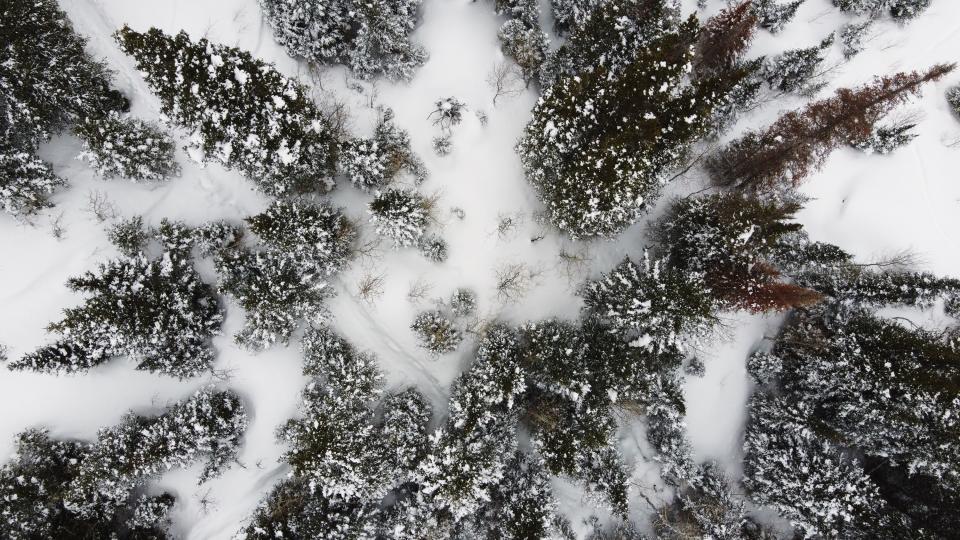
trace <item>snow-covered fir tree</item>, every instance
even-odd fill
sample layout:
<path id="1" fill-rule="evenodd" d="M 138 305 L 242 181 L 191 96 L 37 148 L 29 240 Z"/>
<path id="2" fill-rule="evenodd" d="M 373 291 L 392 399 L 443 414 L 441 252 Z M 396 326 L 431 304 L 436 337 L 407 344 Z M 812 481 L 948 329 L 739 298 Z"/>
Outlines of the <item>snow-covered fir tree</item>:
<path id="1" fill-rule="evenodd" d="M 84 142 L 84 149 L 80 157 L 90 162 L 97 173 L 106 178 L 121 177 L 139 181 L 155 181 L 164 180 L 179 173 L 179 166 L 174 160 L 174 143 L 172 138 L 157 127 L 141 120 L 125 118 L 115 111 L 105 116 L 88 117 L 80 121 L 76 127 L 76 133 Z"/>
<path id="2" fill-rule="evenodd" d="M 308 89 L 295 80 L 283 76 L 271 65 L 253 58 L 248 52 L 232 47 L 213 44 L 204 38 L 194 43 L 184 31 L 172 37 L 155 28 L 140 34 L 125 26 L 115 35 L 120 48 L 132 57 L 147 83 L 160 100 L 161 110 L 173 122 L 191 131 L 190 146 L 193 156 L 202 161 L 213 161 L 239 170 L 258 183 L 261 189 L 272 195 L 322 191 L 331 187 L 330 178 L 334 173 L 338 145 L 331 128 L 312 100 Z"/>
<path id="3" fill-rule="evenodd" d="M 424 163 L 411 151 L 409 133 L 395 125 L 393 110 L 387 109 L 382 112 L 372 138 L 355 138 L 344 143 L 340 156 L 340 168 L 354 186 L 365 191 L 376 190 L 391 182 L 398 173 L 404 171 L 413 176 L 416 183 L 423 183 L 427 174 Z"/>
<path id="4" fill-rule="evenodd" d="M 833 0 L 835 5 L 837 5 L 841 10 L 856 14 L 867 14 L 875 17 L 886 11 L 895 19 L 902 20 L 912 19 L 918 16 L 930 6 L 932 0 Z"/>
<path id="5" fill-rule="evenodd" d="M 773 33 L 777 33 L 783 29 L 795 16 L 800 6 L 804 4 L 806 0 L 753 0 L 752 4 L 752 8 L 757 18 L 757 24 L 761 27 Z"/>
<path id="6" fill-rule="evenodd" d="M 566 33 L 582 24 L 587 18 L 595 7 L 603 2 L 601 0 L 550 0 L 550 4 L 554 20 L 555 30 L 561 34 Z"/>
<path id="7" fill-rule="evenodd" d="M 146 481 L 172 468 L 186 467 L 202 460 L 208 460 L 200 481 L 219 473 L 234 460 L 246 427 L 247 418 L 240 400 L 233 393 L 204 389 L 155 417 L 129 415 L 117 426 L 101 430 L 94 443 L 54 440 L 45 431 L 31 430 L 19 435 L 15 457 L 0 469 L 0 535 L 11 540 L 42 538 L 123 538 L 166 539 L 166 514 L 175 500 L 170 494 L 148 496 L 141 494 Z"/>
<path id="8" fill-rule="evenodd" d="M 252 349 L 261 349 L 278 342 L 286 342 L 301 323 L 318 324 L 325 320 L 324 301 L 331 294 L 329 280 L 349 262 L 355 237 L 355 227 L 339 210 L 328 205 L 296 200 L 283 200 L 275 202 L 263 212 L 248 219 L 250 229 L 261 242 L 252 246 L 235 245 L 220 251 L 215 260 L 221 289 L 235 298 L 246 311 L 247 318 L 244 327 L 235 337 L 237 342 Z"/>
<path id="9" fill-rule="evenodd" d="M 193 266 L 190 252 L 165 246 L 160 257 L 151 258 L 141 252 L 102 264 L 97 272 L 90 272 L 66 282 L 70 289 L 90 295 L 82 306 L 65 309 L 63 320 L 51 324 L 48 328 L 62 336 L 57 342 L 39 349 L 10 364 L 11 369 L 58 373 L 69 373 L 88 369 L 119 356 L 127 356 L 136 363 L 138 369 L 184 378 L 195 376 L 210 368 L 215 356 L 210 339 L 219 334 L 223 318 L 223 310 L 211 286 L 203 282 Z"/>
<path id="10" fill-rule="evenodd" d="M 421 346 L 434 355 L 438 355 L 455 351 L 464 337 L 453 321 L 437 310 L 421 312 L 416 316 L 411 326 L 411 330 L 416 334 Z"/>
<path id="11" fill-rule="evenodd" d="M 436 263 L 442 263 L 446 261 L 448 257 L 448 252 L 449 248 L 446 240 L 439 236 L 432 234 L 422 236 L 418 242 L 418 248 L 421 254 L 429 260 Z"/>
<path id="12" fill-rule="evenodd" d="M 347 65 L 355 75 L 365 79 L 380 75 L 396 80 L 410 80 L 427 58 L 426 50 L 412 41 L 411 36 L 417 25 L 420 0 L 309 0 L 305 2 L 294 0 L 259 0 L 278 42 L 286 48 L 289 54 L 319 63 L 342 63 Z"/>
<path id="13" fill-rule="evenodd" d="M 709 462 L 699 467 L 696 477 L 683 487 L 675 500 L 668 506 L 660 510 L 654 520 L 654 529 L 659 539 L 680 540 L 690 538 L 711 538 L 719 540 L 734 540 L 744 538 L 744 526 L 747 521 L 744 509 L 744 503 L 734 496 L 729 481 L 717 463 Z"/>
<path id="14" fill-rule="evenodd" d="M 658 191 L 665 172 L 682 159 L 690 143 L 709 131 L 714 109 L 738 80 L 720 80 L 709 76 L 687 83 L 699 30 L 695 17 L 679 23 L 667 3 L 632 0 L 624 4 L 612 2 L 601 5 L 557 53 L 555 80 L 544 92 L 517 148 L 528 180 L 538 189 L 551 222 L 574 238 L 614 235 L 635 221 Z"/>
<path id="15" fill-rule="evenodd" d="M 539 20 L 540 9 L 538 0 L 496 0 L 496 7 L 497 13 L 509 19 L 500 27 L 498 34 L 504 54 L 514 60 L 519 67 L 523 77 L 527 82 L 538 80 L 541 74 L 541 69 L 547 57 L 549 46 L 549 38 L 541 28 Z"/>
<path id="16" fill-rule="evenodd" d="M 463 288 L 457 288 L 452 294 L 450 300 L 450 308 L 455 317 L 466 317 L 473 314 L 476 310 L 477 306 L 477 297 L 475 292 L 469 289 Z"/>
<path id="17" fill-rule="evenodd" d="M 863 40 L 868 36 L 873 24 L 873 20 L 869 20 L 861 23 L 849 23 L 843 26 L 839 32 L 844 57 L 848 59 L 854 56 L 863 50 L 865 45 Z"/>
<path id="18" fill-rule="evenodd" d="M 954 86 L 947 91 L 946 96 L 947 101 L 954 113 L 960 119 L 960 86 Z"/>
<path id="19" fill-rule="evenodd" d="M 240 398 L 232 392 L 207 388 L 174 405 L 156 417 L 129 415 L 119 425 L 101 430 L 65 494 L 65 503 L 73 511 L 89 517 L 110 508 L 117 501 L 124 501 L 136 487 L 152 477 L 174 468 L 183 468 L 201 461 L 205 462 L 199 479 L 201 483 L 220 474 L 235 460 L 247 425 L 247 416 Z"/>
<path id="20" fill-rule="evenodd" d="M 714 317 L 712 313 L 715 304 L 708 294 L 705 285 L 698 274 L 686 273 L 669 268 L 665 261 L 652 261 L 646 254 L 639 265 L 627 259 L 610 272 L 599 279 L 588 283 L 582 292 L 586 309 L 632 339 L 639 338 L 669 345 L 682 336 L 701 333 L 709 327 Z"/>
<path id="21" fill-rule="evenodd" d="M 129 105 L 125 97 L 110 87 L 110 74 L 106 66 L 85 51 L 86 40 L 75 32 L 72 25 L 55 0 L 11 0 L 4 4 L 0 17 L 0 34 L 5 45 L 0 52 L 0 209 L 15 216 L 25 217 L 49 206 L 48 197 L 65 182 L 54 174 L 48 165 L 35 155 L 39 144 L 81 120 L 127 109 Z"/>
<path id="22" fill-rule="evenodd" d="M 910 143 L 917 135 L 913 130 L 917 125 L 913 123 L 906 122 L 894 124 L 877 126 L 866 140 L 853 142 L 853 146 L 858 149 L 870 154 L 886 155 Z"/>
<path id="23" fill-rule="evenodd" d="M 774 507 L 806 536 L 825 535 L 852 538 L 870 538 L 870 531 L 877 532 L 890 525 L 883 518 L 883 501 L 858 462 L 827 442 L 818 439 L 802 420 L 810 412 L 802 407 L 764 396 L 756 396 L 749 401 L 750 412 L 744 444 L 745 460 L 744 483 L 751 498 L 758 503 Z"/>
<path id="24" fill-rule="evenodd" d="M 129 496 L 123 501 L 110 501 L 92 515 L 84 515 L 64 504 L 63 493 L 79 475 L 79 471 L 91 450 L 91 444 L 75 441 L 61 441 L 51 438 L 48 432 L 40 430 L 29 430 L 17 435 L 15 456 L 0 468 L 0 535 L 9 540 L 31 540 L 37 538 L 76 538 L 79 532 L 97 538 L 125 537 L 163 540 L 167 538 L 162 515 L 154 512 L 152 522 L 143 516 L 137 520 L 138 509 L 146 504 L 151 504 L 149 500 L 142 503 Z"/>
<path id="25" fill-rule="evenodd" d="M 391 188 L 378 193 L 369 205 L 371 220 L 377 233 L 382 236 L 392 241 L 395 247 L 403 247 L 416 246 L 426 231 L 430 217 L 430 201 L 413 190 L 396 188 Z"/>
<path id="26" fill-rule="evenodd" d="M 834 37 L 832 33 L 816 46 L 789 50 L 769 60 L 763 68 L 764 78 L 772 88 L 781 92 L 794 92 L 804 95 L 813 94 L 826 84 L 821 80 L 825 71 L 823 66 L 826 56 L 834 41 Z"/>
<path id="27" fill-rule="evenodd" d="M 796 275 L 797 282 L 841 302 L 854 304 L 860 306 L 911 306 L 923 308 L 932 307 L 937 300 L 945 300 L 948 314 L 956 315 L 960 296 L 960 279 L 939 277 L 929 273 L 898 270 L 878 270 L 849 263 L 840 265 L 809 269 Z"/>

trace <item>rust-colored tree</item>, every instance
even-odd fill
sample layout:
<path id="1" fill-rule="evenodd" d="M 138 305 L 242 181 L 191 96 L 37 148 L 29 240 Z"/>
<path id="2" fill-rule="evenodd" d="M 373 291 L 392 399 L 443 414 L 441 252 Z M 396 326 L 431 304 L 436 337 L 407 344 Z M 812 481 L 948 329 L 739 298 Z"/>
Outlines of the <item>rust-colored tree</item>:
<path id="1" fill-rule="evenodd" d="M 733 68 L 737 63 L 752 41 L 757 27 L 757 17 L 752 8 L 752 0 L 744 0 L 723 10 L 705 22 L 701 30 L 696 53 L 695 68 L 697 72 L 703 74 L 723 72 Z"/>
<path id="2" fill-rule="evenodd" d="M 855 89 L 841 88 L 832 97 L 809 104 L 804 109 L 786 113 L 765 130 L 750 132 L 729 144 L 706 160 L 705 167 L 716 185 L 763 191 L 795 187 L 822 165 L 831 152 L 840 146 L 863 141 L 869 137 L 875 125 L 895 108 L 917 94 L 925 83 L 941 79 L 955 68 L 955 64 L 938 64 L 922 72 L 901 73 L 877 79 L 871 83 Z"/>

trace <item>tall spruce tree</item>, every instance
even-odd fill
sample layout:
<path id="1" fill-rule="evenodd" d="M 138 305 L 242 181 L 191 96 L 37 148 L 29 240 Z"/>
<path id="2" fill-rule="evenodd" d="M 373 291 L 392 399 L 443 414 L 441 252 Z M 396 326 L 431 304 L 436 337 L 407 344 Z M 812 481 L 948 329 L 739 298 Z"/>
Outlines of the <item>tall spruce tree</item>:
<path id="1" fill-rule="evenodd" d="M 191 131 L 191 146 L 203 161 L 213 161 L 239 170 L 252 179 L 268 194 L 282 195 L 330 189 L 337 154 L 337 142 L 330 126 L 310 97 L 309 90 L 296 81 L 285 77 L 270 65 L 237 48 L 213 44 L 204 38 L 194 43 L 185 32 L 170 37 L 154 27 L 143 34 L 125 27 L 116 33 L 116 39 L 121 49 L 132 57 L 151 88 L 160 100 L 162 112 L 175 123 Z"/>
<path id="2" fill-rule="evenodd" d="M 690 144 L 709 130 L 714 109 L 739 79 L 707 77 L 685 82 L 695 56 L 694 49 L 699 33 L 699 24 L 694 17 L 680 23 L 663 1 L 632 0 L 626 3 L 609 2 L 599 7 L 557 55 L 560 66 L 555 81 L 544 92 L 517 148 L 528 180 L 538 189 L 551 222 L 574 238 L 614 235 L 634 222 L 659 190 L 663 173 L 681 160 Z"/>

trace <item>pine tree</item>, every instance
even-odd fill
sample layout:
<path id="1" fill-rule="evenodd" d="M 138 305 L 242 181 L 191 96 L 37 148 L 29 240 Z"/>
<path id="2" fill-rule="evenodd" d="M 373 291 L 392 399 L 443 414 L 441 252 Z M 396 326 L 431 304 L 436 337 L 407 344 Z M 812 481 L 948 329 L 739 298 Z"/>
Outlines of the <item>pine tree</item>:
<path id="1" fill-rule="evenodd" d="M 956 115 L 960 118 L 960 86 L 956 86 L 949 89 L 946 94 L 946 98 L 948 103 L 951 107 Z"/>
<path id="2" fill-rule="evenodd" d="M 463 339 L 460 331 L 454 326 L 453 322 L 443 315 L 439 310 L 420 312 L 412 323 L 411 328 L 417 336 L 421 346 L 433 354 L 438 355 L 455 351 Z"/>
<path id="3" fill-rule="evenodd" d="M 275 37 L 291 56 L 301 57 L 315 63 L 342 63 L 347 65 L 355 75 L 365 79 L 380 75 L 396 80 L 410 80 L 427 58 L 426 50 L 410 40 L 417 23 L 419 0 L 377 0 L 371 1 L 343 0 L 310 0 L 306 2 L 291 0 L 260 0 L 260 4 L 274 30 Z"/>
<path id="4" fill-rule="evenodd" d="M 890 4 L 890 0 L 833 0 L 833 3 L 843 11 L 855 14 L 860 14 L 877 15 L 886 7 Z"/>
<path id="5" fill-rule="evenodd" d="M 780 280 L 782 269 L 776 264 L 782 252 L 792 249 L 787 241 L 801 226 L 790 221 L 799 207 L 798 203 L 768 201 L 736 194 L 724 194 L 705 197 L 678 199 L 656 226 L 654 235 L 670 265 L 679 271 L 701 274 L 710 294 L 722 307 L 744 309 L 757 312 L 809 305 L 820 300 L 817 293 Z"/>
<path id="6" fill-rule="evenodd" d="M 904 20 L 914 18 L 918 16 L 929 7 L 931 0 L 890 0 L 890 5 L 889 9 L 891 16 L 895 19 Z"/>
<path id="7" fill-rule="evenodd" d="M 171 121 L 192 131 L 191 146 L 203 161 L 213 161 L 239 170 L 252 179 L 268 194 L 278 195 L 327 189 L 334 170 L 337 146 L 332 130 L 310 97 L 309 90 L 296 81 L 283 76 L 271 66 L 236 48 L 212 44 L 204 38 L 194 43 L 185 32 L 171 37 L 154 28 L 142 34 L 125 27 L 115 34 L 120 49 L 132 56 L 151 89 L 159 96 L 162 111 Z"/>
<path id="8" fill-rule="evenodd" d="M 758 24 L 761 27 L 768 30 L 772 33 L 777 33 L 783 29 L 794 17 L 798 9 L 806 0 L 786 0 L 782 4 L 780 0 L 754 0 L 752 8 L 757 18 Z"/>
<path id="9" fill-rule="evenodd" d="M 184 378 L 195 376 L 210 368 L 215 356 L 209 340 L 219 333 L 223 318 L 223 311 L 211 287 L 203 282 L 192 265 L 189 251 L 165 249 L 161 258 L 151 259 L 141 253 L 129 258 L 121 258 L 101 265 L 98 272 L 88 272 L 80 277 L 70 279 L 67 284 L 70 289 L 90 295 L 80 307 L 64 309 L 64 318 L 47 328 L 63 336 L 59 341 L 36 351 L 8 365 L 12 369 L 59 373 L 86 370 L 118 356 L 127 356 L 136 362 L 138 369 Z"/>
<path id="10" fill-rule="evenodd" d="M 701 30 L 697 47 L 697 55 L 695 63 L 695 71 L 701 74 L 707 74 L 730 71 L 741 61 L 741 57 L 753 40 L 757 23 L 757 15 L 752 8 L 754 0 L 743 0 L 725 8 L 705 22 Z"/>
<path id="11" fill-rule="evenodd" d="M 821 68 L 829 48 L 833 45 L 834 37 L 832 33 L 817 45 L 812 47 L 789 50 L 775 57 L 766 64 L 763 69 L 763 75 L 766 81 L 772 88 L 781 92 L 794 92 L 803 95 L 813 95 L 825 85 L 821 80 L 823 72 Z"/>
<path id="12" fill-rule="evenodd" d="M 851 313 L 840 310 L 797 316 L 784 332 L 774 351 L 783 364 L 781 384 L 792 397 L 809 403 L 821 433 L 871 455 L 880 456 L 917 474 L 925 474 L 939 479 L 944 484 L 960 491 L 960 436 L 960 398 L 956 390 L 960 381 L 956 368 L 960 353 L 932 332 L 911 329 L 855 310 Z"/>
<path id="13" fill-rule="evenodd" d="M 806 271 L 797 276 L 798 282 L 833 298 L 838 301 L 863 306 L 873 306 L 880 307 L 893 305 L 929 308 L 939 299 L 946 300 L 949 315 L 954 302 L 960 297 L 960 280 L 952 278 L 941 278 L 929 273 L 891 270 L 872 270 L 866 267 L 851 264 L 838 267 Z"/>
<path id="14" fill-rule="evenodd" d="M 574 238 L 614 235 L 635 221 L 660 188 L 663 173 L 681 160 L 690 143 L 709 131 L 713 111 L 737 80 L 718 80 L 712 76 L 685 83 L 700 29 L 695 17 L 677 24 L 663 3 L 634 0 L 621 7 L 618 3 L 603 4 L 557 56 L 567 66 L 544 92 L 517 148 L 528 180 L 538 189 L 551 222 Z M 660 20 L 650 13 L 663 15 Z"/>
<path id="15" fill-rule="evenodd" d="M 118 113 L 112 112 L 106 116 L 85 118 L 76 126 L 76 133 L 84 142 L 84 151 L 80 157 L 88 160 L 99 175 L 108 178 L 118 176 L 138 181 L 155 181 L 164 180 L 179 173 L 179 166 L 174 160 L 174 143 L 171 137 L 152 125 L 136 119 L 125 119 Z"/>
<path id="16" fill-rule="evenodd" d="M 302 321 L 312 324 L 322 323 L 325 318 L 323 304 L 330 293 L 329 280 L 349 262 L 355 237 L 355 227 L 339 210 L 328 205 L 294 200 L 275 201 L 266 211 L 248 219 L 250 229 L 263 243 L 251 248 L 237 246 L 221 251 L 215 259 L 221 289 L 235 298 L 248 313 L 244 327 L 235 337 L 238 343 L 253 349 L 262 349 L 278 342 L 286 342 Z"/>
<path id="17" fill-rule="evenodd" d="M 442 237 L 430 234 L 421 237 L 418 243 L 418 248 L 421 254 L 430 261 L 437 263 L 442 263 L 446 261 L 448 257 L 448 244 Z"/>
<path id="18" fill-rule="evenodd" d="M 477 307 L 477 299 L 476 295 L 472 290 L 464 288 L 457 288 L 451 296 L 450 303 L 451 310 L 455 317 L 466 317 L 474 313 Z"/>
<path id="19" fill-rule="evenodd" d="M 917 124 L 906 122 L 899 122 L 894 124 L 878 126 L 874 128 L 870 135 L 866 140 L 855 142 L 852 146 L 869 154 L 873 154 L 886 155 L 910 143 L 917 135 L 911 131 Z"/>
<path id="20" fill-rule="evenodd" d="M 123 501 L 115 501 L 89 516 L 81 514 L 64 504 L 64 493 L 78 476 L 81 467 L 90 454 L 91 445 L 80 442 L 54 440 L 47 431 L 29 430 L 18 435 L 16 443 L 16 455 L 0 468 L 0 535 L 9 540 L 24 540 L 38 538 L 114 537 L 161 540 L 167 539 L 162 510 L 157 503 L 172 501 L 172 497 L 167 494 L 140 502 L 129 496 Z M 146 518 L 142 509 L 149 504 L 153 510 L 151 518 Z"/>
<path id="21" fill-rule="evenodd" d="M 560 34 L 566 33 L 582 25 L 591 13 L 601 2 L 601 0 L 550 0 L 554 21 L 556 31 Z"/>
<path id="22" fill-rule="evenodd" d="M 369 205 L 371 220 L 375 227 L 377 233 L 393 241 L 395 247 L 402 247 L 415 246 L 424 234 L 429 220 L 429 201 L 416 192 L 411 190 L 392 188 L 378 193 Z"/>
<path id="23" fill-rule="evenodd" d="M 918 93 L 924 83 L 939 80 L 954 69 L 954 65 L 937 65 L 924 72 L 901 73 L 880 79 L 856 89 L 840 89 L 832 97 L 812 103 L 801 110 L 786 113 L 769 127 L 761 131 L 749 132 L 708 158 L 705 165 L 715 184 L 755 190 L 767 190 L 799 185 L 805 178 L 822 164 L 830 153 L 841 145 L 864 140 L 868 138 L 874 126 L 896 107 Z"/>
<path id="24" fill-rule="evenodd" d="M 357 138 L 349 140 L 344 144 L 340 154 L 340 168 L 353 184 L 361 190 L 370 191 L 380 188 L 387 184 L 398 174 L 404 170 L 413 176 L 418 185 L 426 179 L 426 171 L 422 161 L 411 151 L 409 135 L 406 131 L 396 126 L 393 121 L 394 115 L 392 110 L 387 109 L 381 113 L 373 138 Z"/>

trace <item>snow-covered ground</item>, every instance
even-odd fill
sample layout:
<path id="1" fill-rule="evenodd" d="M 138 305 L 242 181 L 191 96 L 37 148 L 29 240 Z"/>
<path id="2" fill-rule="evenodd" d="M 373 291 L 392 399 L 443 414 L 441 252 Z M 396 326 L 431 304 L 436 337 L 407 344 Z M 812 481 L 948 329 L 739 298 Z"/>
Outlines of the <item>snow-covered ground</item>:
<path id="1" fill-rule="evenodd" d="M 496 34 L 502 21 L 493 14 L 492 0 L 424 0 L 422 24 L 415 35 L 432 56 L 410 84 L 356 83 L 339 67 L 313 74 L 277 46 L 255 0 L 60 0 L 79 32 L 90 38 L 89 49 L 115 69 L 117 86 L 131 97 L 135 116 L 158 119 L 158 103 L 109 35 L 125 23 L 139 31 L 153 26 L 243 48 L 314 85 L 319 99 L 337 98 L 349 104 L 353 131 L 364 135 L 372 129 L 376 106 L 391 106 L 431 173 L 421 191 L 436 195 L 435 227 L 450 244 L 450 258 L 443 264 L 432 263 L 413 250 L 380 249 L 358 260 L 337 282 L 338 296 L 330 302 L 334 325 L 351 341 L 377 354 L 392 386 L 416 385 L 444 412 L 449 383 L 471 360 L 474 342 L 468 339 L 456 352 L 434 359 L 417 346 L 409 327 L 414 315 L 463 286 L 478 292 L 480 317 L 518 322 L 553 316 L 575 318 L 581 305 L 575 291 L 580 281 L 643 251 L 645 226 L 639 223 L 612 241 L 587 244 L 569 242 L 539 223 L 537 198 L 524 178 L 513 148 L 537 98 L 532 90 L 492 103 L 493 92 L 485 80 L 496 63 L 503 60 Z M 80 142 L 66 135 L 43 147 L 42 154 L 71 185 L 54 196 L 57 207 L 28 227 L 0 216 L 0 340 L 15 358 L 52 340 L 43 328 L 82 299 L 65 288 L 66 280 L 116 255 L 87 205 L 91 195 L 106 195 L 122 216 L 142 215 L 154 225 L 165 217 L 197 223 L 216 218 L 240 219 L 264 208 L 268 202 L 244 177 L 214 165 L 201 168 L 181 153 L 183 176 L 165 184 L 147 186 L 99 179 L 79 160 Z M 907 249 L 917 252 L 928 271 L 960 277 L 960 142 L 960 121 L 949 114 L 943 91 L 960 80 L 957 74 L 928 87 L 911 108 L 921 115 L 918 138 L 891 156 L 871 156 L 852 150 L 838 150 L 801 190 L 812 199 L 798 217 L 814 239 L 835 243 L 864 260 Z M 230 303 L 224 335 L 214 340 L 219 354 L 217 368 L 231 372 L 226 384 L 243 395 L 253 416 L 238 466 L 203 486 L 196 486 L 197 469 L 168 473 L 156 483 L 179 496 L 173 515 L 175 533 L 186 538 L 228 538 L 285 470 L 276 461 L 282 450 L 273 436 L 275 428 L 294 413 L 304 381 L 296 345 L 252 355 L 231 343 L 244 314 Z M 10 457 L 14 435 L 30 426 L 48 426 L 56 436 L 92 438 L 98 428 L 117 423 L 127 410 L 146 411 L 189 394 L 207 380 L 183 382 L 138 372 L 120 360 L 82 375 L 63 377 L 0 371 L 0 461 Z M 780 319 L 731 315 L 723 335 L 701 346 L 707 374 L 686 383 L 690 436 L 697 459 L 717 459 L 738 474 L 745 401 L 750 390 L 744 367 L 745 358 Z M 884 20 L 876 25 L 866 51 L 845 63 L 835 51 L 827 92 L 884 74 L 960 59 L 960 5 L 950 0 L 935 0 L 929 11 L 905 27 Z M 774 37 L 761 31 L 754 50 L 759 55 L 814 44 L 849 20 L 826 0 L 809 0 L 784 32 Z M 470 107 L 463 124 L 454 127 L 452 155 L 438 158 L 430 146 L 439 131 L 427 118 L 436 100 L 454 95 Z M 497 269 L 522 263 L 531 274 L 529 293 L 518 301 L 503 301 L 495 289 Z M 636 483 L 642 488 L 655 484 L 657 475 L 633 426 L 624 426 L 625 454 L 637 458 Z M 365 221 L 368 195 L 342 184 L 332 196 L 350 215 Z M 765 124 L 801 99 L 777 99 L 743 118 L 738 129 Z M 578 491 L 559 481 L 561 505 L 575 516 L 584 512 Z M 381 296 L 360 299 L 356 284 L 366 276 L 383 276 Z M 695 170 L 667 191 L 688 193 L 703 186 Z M 582 269 L 561 264 L 560 250 L 586 256 Z M 427 285 L 426 297 L 412 302 L 407 293 L 417 284 Z M 507 216 L 518 224 L 501 234 L 497 224 Z M 51 232 L 55 222 L 66 232 L 58 241 Z M 714 13 L 724 2 L 713 0 L 705 12 Z M 486 112 L 490 121 L 483 126 L 475 113 Z M 693 11 L 696 1 L 685 0 L 685 11 Z M 464 209 L 462 220 L 451 209 Z"/>

